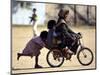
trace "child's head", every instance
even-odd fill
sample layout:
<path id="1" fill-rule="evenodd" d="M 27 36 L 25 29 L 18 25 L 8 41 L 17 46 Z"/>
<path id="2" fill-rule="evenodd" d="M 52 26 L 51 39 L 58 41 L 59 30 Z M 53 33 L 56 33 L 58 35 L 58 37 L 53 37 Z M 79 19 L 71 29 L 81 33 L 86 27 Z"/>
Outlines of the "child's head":
<path id="1" fill-rule="evenodd" d="M 33 8 L 33 12 L 36 12 L 36 8 Z"/>
<path id="2" fill-rule="evenodd" d="M 51 29 L 56 25 L 56 21 L 54 20 L 49 20 L 48 23 L 47 28 L 50 29 Z"/>
<path id="3" fill-rule="evenodd" d="M 40 37 L 43 41 L 47 39 L 48 32 L 47 31 L 43 31 L 40 33 Z"/>

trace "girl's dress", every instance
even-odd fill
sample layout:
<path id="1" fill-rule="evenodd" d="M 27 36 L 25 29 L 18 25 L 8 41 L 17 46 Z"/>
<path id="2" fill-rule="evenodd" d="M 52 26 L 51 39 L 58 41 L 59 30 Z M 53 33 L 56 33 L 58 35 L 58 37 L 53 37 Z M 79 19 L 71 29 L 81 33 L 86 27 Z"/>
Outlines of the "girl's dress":
<path id="1" fill-rule="evenodd" d="M 34 37 L 36 38 L 32 38 L 27 44 L 23 51 L 23 54 L 31 54 L 32 56 L 36 56 L 40 54 L 40 51 L 45 45 L 41 38 L 39 37 Z"/>

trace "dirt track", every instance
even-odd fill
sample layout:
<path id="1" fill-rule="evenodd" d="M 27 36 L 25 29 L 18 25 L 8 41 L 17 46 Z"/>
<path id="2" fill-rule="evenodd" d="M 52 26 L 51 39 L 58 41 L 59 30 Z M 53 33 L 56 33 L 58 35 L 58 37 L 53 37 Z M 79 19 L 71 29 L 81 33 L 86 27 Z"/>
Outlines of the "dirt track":
<path id="1" fill-rule="evenodd" d="M 21 57 L 19 61 L 17 61 L 17 54 L 18 52 L 22 52 L 22 51 L 26 44 L 32 37 L 32 28 L 28 26 L 24 27 L 25 26 L 15 26 L 13 27 L 12 28 L 12 73 L 25 73 L 40 72 L 53 71 L 68 70 L 72 70 L 87 69 L 94 69 L 95 67 L 95 58 L 93 61 L 91 65 L 87 66 L 82 66 L 78 61 L 76 58 L 76 56 L 73 56 L 71 60 L 72 61 L 66 61 L 66 59 L 64 63 L 61 67 L 57 68 L 50 68 L 46 61 L 46 55 L 48 51 L 46 48 L 44 48 L 41 50 L 41 54 L 39 58 L 39 64 L 43 66 L 45 68 L 41 69 L 34 69 L 34 56 L 32 60 L 30 57 Z M 90 48 L 94 54 L 94 59 L 95 57 L 95 28 L 91 27 L 92 28 L 88 27 L 72 27 L 74 31 L 79 32 L 81 32 L 83 35 L 84 45 Z M 38 28 L 39 32 L 43 30 L 48 30 L 45 28 L 40 27 Z"/>

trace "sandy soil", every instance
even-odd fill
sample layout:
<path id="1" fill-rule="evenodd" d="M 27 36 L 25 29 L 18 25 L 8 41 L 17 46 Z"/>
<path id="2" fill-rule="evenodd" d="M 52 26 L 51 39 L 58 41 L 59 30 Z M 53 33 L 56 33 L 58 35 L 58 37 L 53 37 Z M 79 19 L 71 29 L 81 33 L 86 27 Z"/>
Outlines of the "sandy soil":
<path id="1" fill-rule="evenodd" d="M 18 52 L 22 52 L 22 51 L 26 44 L 32 37 L 33 36 L 32 31 L 32 27 L 30 26 L 13 26 L 12 29 L 12 72 L 13 74 L 20 73 L 27 73 L 42 72 L 54 71 L 71 70 L 87 69 L 95 69 L 95 50 L 96 52 L 95 43 L 96 45 L 95 40 L 96 42 L 95 37 L 95 28 L 93 27 L 87 27 L 89 26 L 83 27 L 72 27 L 72 29 L 76 32 L 81 32 L 83 34 L 83 38 L 84 44 L 85 46 L 91 49 L 94 55 L 94 59 L 91 65 L 87 66 L 82 66 L 78 61 L 76 57 L 77 56 L 73 56 L 71 60 L 72 61 L 65 60 L 65 61 L 61 67 L 57 68 L 50 68 L 48 64 L 47 65 L 46 57 L 48 50 L 45 48 L 44 47 L 41 51 L 41 54 L 39 58 L 39 64 L 45 68 L 39 69 L 34 69 L 34 56 L 32 59 L 29 57 L 21 57 L 19 61 L 17 61 L 17 54 Z M 43 30 L 48 30 L 44 27 L 39 27 L 38 29 L 40 33 Z"/>

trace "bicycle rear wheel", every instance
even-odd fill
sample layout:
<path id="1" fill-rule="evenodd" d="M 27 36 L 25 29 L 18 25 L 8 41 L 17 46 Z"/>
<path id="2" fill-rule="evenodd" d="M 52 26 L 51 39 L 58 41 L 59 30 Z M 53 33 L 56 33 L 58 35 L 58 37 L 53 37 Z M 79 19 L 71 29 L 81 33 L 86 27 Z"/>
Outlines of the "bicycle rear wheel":
<path id="1" fill-rule="evenodd" d="M 63 64 L 64 60 L 64 59 L 63 55 L 61 51 L 56 49 L 52 49 L 54 50 L 50 50 L 47 55 L 46 60 L 47 58 L 47 63 L 52 67 L 59 67 Z"/>

